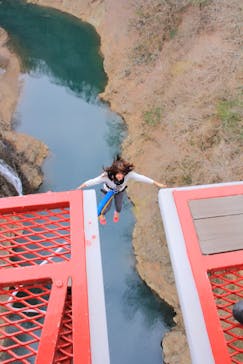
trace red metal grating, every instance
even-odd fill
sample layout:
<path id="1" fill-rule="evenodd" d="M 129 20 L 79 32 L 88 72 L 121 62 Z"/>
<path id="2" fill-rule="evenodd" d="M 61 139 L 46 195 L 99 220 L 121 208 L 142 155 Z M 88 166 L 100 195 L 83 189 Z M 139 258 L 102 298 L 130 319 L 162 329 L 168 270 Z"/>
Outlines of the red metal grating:
<path id="1" fill-rule="evenodd" d="M 21 360 L 21 363 L 29 363 L 33 361 L 36 355 L 47 309 L 51 286 L 49 281 L 44 283 L 28 284 L 20 284 L 13 287 L 2 287 L 0 291 L 0 357 L 1 363 L 16 363 L 16 360 Z"/>
<path id="2" fill-rule="evenodd" d="M 230 268 L 226 270 L 215 271 L 211 270 L 208 274 L 211 283 L 218 314 L 220 321 L 232 362 L 233 363 L 238 364 L 243 362 L 243 325 L 241 325 L 232 317 L 232 310 L 235 303 L 243 299 L 243 267 L 234 268 Z"/>
<path id="3" fill-rule="evenodd" d="M 1 247 L 0 256 L 0 262 L 2 266 L 9 267 L 15 267 L 49 263 L 51 261 L 62 261 L 69 260 L 70 256 L 70 238 L 69 207 L 55 209 L 48 209 L 24 212 L 17 212 L 0 214 L 0 243 Z"/>
<path id="4" fill-rule="evenodd" d="M 91 358 L 87 288 L 85 238 L 84 233 L 83 210 L 83 196 L 82 191 L 68 191 L 70 192 L 49 193 L 1 199 L 0 216 L 0 362 L 4 364 L 11 363 L 33 363 L 37 364 L 50 363 L 62 363 L 67 364 L 74 363 L 91 364 Z M 69 282 L 73 285 L 70 289 Z"/>
<path id="5" fill-rule="evenodd" d="M 62 322 L 60 330 L 60 333 L 57 345 L 55 357 L 54 362 L 56 364 L 69 364 L 72 362 L 73 354 L 73 350 L 72 327 L 72 300 L 70 292 L 68 292 L 67 295 L 65 305 L 64 313 L 62 318 Z"/>

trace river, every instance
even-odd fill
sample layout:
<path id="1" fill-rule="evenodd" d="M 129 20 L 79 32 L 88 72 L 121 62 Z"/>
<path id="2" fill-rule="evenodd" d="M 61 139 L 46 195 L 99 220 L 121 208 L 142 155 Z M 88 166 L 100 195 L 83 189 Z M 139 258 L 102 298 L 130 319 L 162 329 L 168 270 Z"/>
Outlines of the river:
<path id="1" fill-rule="evenodd" d="M 107 80 L 103 67 L 103 60 L 99 52 L 100 40 L 93 27 L 73 17 L 55 10 L 27 4 L 23 1 L 11 0 L 0 1 L 0 25 L 7 30 L 10 36 L 10 45 L 19 55 L 22 62 L 22 71 L 21 80 L 23 84 L 21 95 L 14 118 L 14 123 L 16 130 L 32 135 L 46 143 L 50 151 L 49 156 L 43 166 L 45 178 L 39 192 L 73 190 L 84 180 L 94 177 L 102 171 L 102 167 L 110 164 L 114 156 L 119 152 L 122 141 L 126 135 L 126 129 L 123 120 L 109 109 L 108 105 L 99 101 L 98 94 L 104 90 Z M 135 221 L 132 211 L 131 202 L 126 197 L 120 222 L 114 225 L 110 214 L 108 218 L 108 225 L 100 227 L 100 232 L 104 278 L 108 330 L 111 364 L 162 364 L 162 354 L 160 343 L 163 336 L 171 327 L 173 314 L 170 308 L 157 298 L 137 275 L 132 246 L 132 233 Z M 100 188 L 96 187 L 97 199 L 101 197 Z"/>

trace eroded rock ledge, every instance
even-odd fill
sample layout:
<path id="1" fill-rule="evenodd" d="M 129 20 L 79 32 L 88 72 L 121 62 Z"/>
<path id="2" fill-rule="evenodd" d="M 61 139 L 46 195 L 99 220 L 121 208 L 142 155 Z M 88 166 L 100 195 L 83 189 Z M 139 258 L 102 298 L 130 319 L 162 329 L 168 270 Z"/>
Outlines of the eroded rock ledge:
<path id="1" fill-rule="evenodd" d="M 43 174 L 41 170 L 42 164 L 48 153 L 48 148 L 44 143 L 26 134 L 15 132 L 12 127 L 12 119 L 17 103 L 21 88 L 21 84 L 19 79 L 20 73 L 20 62 L 16 55 L 9 50 L 6 45 L 8 39 L 8 35 L 4 30 L 0 28 L 0 110 L 0 158 L 12 167 L 18 174 L 22 180 L 24 193 L 30 193 L 36 191 L 43 181 Z M 15 195 L 16 191 L 12 187 L 2 176 L 0 179 L 0 196 L 8 196 Z"/>

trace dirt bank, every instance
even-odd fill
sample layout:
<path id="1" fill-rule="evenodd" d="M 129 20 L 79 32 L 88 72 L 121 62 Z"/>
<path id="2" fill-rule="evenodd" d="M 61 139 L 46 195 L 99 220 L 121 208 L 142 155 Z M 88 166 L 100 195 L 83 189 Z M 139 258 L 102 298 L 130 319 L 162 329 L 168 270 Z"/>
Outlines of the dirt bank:
<path id="1" fill-rule="evenodd" d="M 102 97 L 109 101 L 112 109 L 122 115 L 128 126 L 128 136 L 123 147 L 123 155 L 133 161 L 137 170 L 171 186 L 187 185 L 236 180 L 241 180 L 243 176 L 242 95 L 241 73 L 242 51 L 240 28 L 242 23 L 242 0 L 176 0 L 166 1 L 152 0 L 148 3 L 144 0 L 32 0 L 33 3 L 59 8 L 93 24 L 100 35 L 105 69 L 110 80 Z M 135 185 L 129 186 L 129 192 L 134 203 L 134 210 L 137 220 L 133 240 L 138 272 L 151 288 L 176 309 L 178 325 L 164 340 L 165 363 L 174 364 L 190 363 L 174 281 L 157 202 L 157 191 L 145 185 Z"/>

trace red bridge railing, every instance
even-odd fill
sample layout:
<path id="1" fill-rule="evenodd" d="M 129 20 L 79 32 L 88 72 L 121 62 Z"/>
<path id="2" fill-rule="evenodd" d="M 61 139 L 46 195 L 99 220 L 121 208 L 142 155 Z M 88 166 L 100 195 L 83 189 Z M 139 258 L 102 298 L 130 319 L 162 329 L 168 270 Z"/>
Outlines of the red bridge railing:
<path id="1" fill-rule="evenodd" d="M 243 185 L 232 185 L 229 187 L 201 188 L 188 190 L 174 191 L 173 193 L 186 245 L 187 252 L 190 262 L 198 293 L 215 361 L 215 363 L 222 364 L 238 364 L 243 363 L 243 326 L 235 320 L 232 314 L 232 309 L 234 304 L 243 298 L 243 250 L 232 251 L 208 255 L 202 254 L 196 230 L 193 221 L 189 205 L 189 201 L 202 199 L 243 195 Z"/>
<path id="2" fill-rule="evenodd" d="M 59 192 L 7 198 L 2 198 L 0 206 L 0 363 L 77 363 L 87 364 L 91 362 L 89 320 L 87 290 L 84 225 L 83 210 L 83 195 L 81 191 Z"/>

